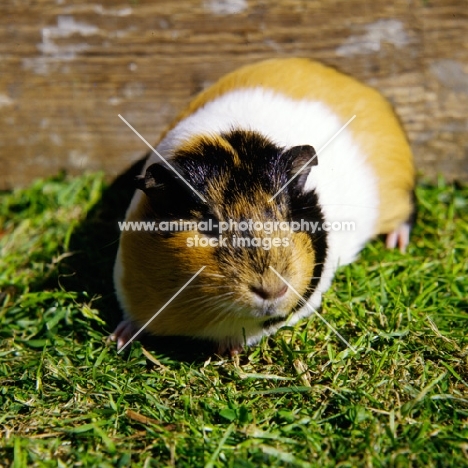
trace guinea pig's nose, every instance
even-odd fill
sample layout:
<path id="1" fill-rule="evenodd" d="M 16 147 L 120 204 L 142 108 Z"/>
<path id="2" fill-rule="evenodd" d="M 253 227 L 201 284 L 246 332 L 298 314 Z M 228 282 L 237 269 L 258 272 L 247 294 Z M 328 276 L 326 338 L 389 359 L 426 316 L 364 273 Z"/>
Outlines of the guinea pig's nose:
<path id="1" fill-rule="evenodd" d="M 279 298 L 283 296 L 287 292 L 288 288 L 287 284 L 283 284 L 278 286 L 261 286 L 259 287 L 255 286 L 251 286 L 250 288 L 252 292 L 261 298 L 265 300 L 270 300 Z"/>

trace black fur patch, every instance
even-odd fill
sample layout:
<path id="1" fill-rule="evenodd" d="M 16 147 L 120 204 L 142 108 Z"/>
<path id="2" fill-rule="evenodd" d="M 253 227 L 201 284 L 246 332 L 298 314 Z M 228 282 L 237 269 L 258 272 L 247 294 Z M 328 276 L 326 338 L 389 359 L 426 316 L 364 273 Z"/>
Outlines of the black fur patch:
<path id="1" fill-rule="evenodd" d="M 222 136 L 231 146 L 237 154 L 238 158 L 224 148 L 212 144 L 209 140 L 203 141 L 193 150 L 189 152 L 184 150 L 177 152 L 173 160 L 182 171 L 193 186 L 204 195 L 207 181 L 228 175 L 229 182 L 223 195 L 227 204 L 238 196 L 248 197 L 260 188 L 267 193 L 274 194 L 287 183 L 293 174 L 289 152 L 274 144 L 264 137 L 255 132 L 233 131 Z M 235 159 L 240 161 L 240 164 L 236 164 Z M 298 181 L 292 185 L 297 187 Z"/>
<path id="2" fill-rule="evenodd" d="M 318 202 L 318 197 L 314 191 L 293 194 L 291 198 L 291 212 L 293 221 L 298 221 L 302 220 L 317 223 L 318 228 L 314 233 L 310 231 L 307 232 L 312 241 L 315 253 L 315 265 L 312 278 L 306 292 L 303 296 L 305 300 L 309 299 L 319 282 L 321 278 L 325 261 L 326 261 L 328 245 L 327 238 L 327 231 L 319 230 L 323 225 L 325 219 Z M 304 304 L 298 303 L 294 310 L 300 309 Z"/>

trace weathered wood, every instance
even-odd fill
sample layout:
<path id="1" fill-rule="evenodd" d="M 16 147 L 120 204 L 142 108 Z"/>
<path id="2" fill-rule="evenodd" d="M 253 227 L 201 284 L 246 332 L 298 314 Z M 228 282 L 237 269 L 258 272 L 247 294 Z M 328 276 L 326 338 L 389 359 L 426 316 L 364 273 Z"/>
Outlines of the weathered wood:
<path id="1" fill-rule="evenodd" d="M 408 133 L 420 171 L 431 177 L 443 172 L 448 178 L 468 179 L 468 12 L 464 0 L 400 0 L 394 1 L 332 0 L 328 1 L 286 0 L 271 3 L 260 0 L 147 0 L 92 2 L 75 6 L 71 0 L 16 0 L 0 7 L 0 189 L 23 185 L 35 178 L 56 173 L 63 168 L 72 174 L 101 169 L 114 176 L 144 154 L 148 148 L 117 118 L 120 113 L 153 144 L 161 132 L 196 93 L 225 73 L 245 63 L 276 56 L 303 56 L 321 60 L 376 86 L 392 101 Z"/>

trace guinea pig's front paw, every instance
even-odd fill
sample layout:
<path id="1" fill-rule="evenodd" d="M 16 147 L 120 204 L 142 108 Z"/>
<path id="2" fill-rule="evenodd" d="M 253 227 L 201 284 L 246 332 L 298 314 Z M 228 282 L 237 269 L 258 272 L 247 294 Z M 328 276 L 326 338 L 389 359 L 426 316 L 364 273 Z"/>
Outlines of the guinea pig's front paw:
<path id="1" fill-rule="evenodd" d="M 131 338 L 137 330 L 134 325 L 132 321 L 128 319 L 121 321 L 114 331 L 109 337 L 109 341 L 117 341 L 117 350 L 119 350 L 128 343 Z"/>
<path id="2" fill-rule="evenodd" d="M 234 344 L 226 342 L 221 342 L 216 345 L 216 350 L 215 352 L 220 355 L 225 355 L 227 354 L 233 357 L 237 355 L 242 352 L 244 348 L 242 345 L 238 344 Z"/>

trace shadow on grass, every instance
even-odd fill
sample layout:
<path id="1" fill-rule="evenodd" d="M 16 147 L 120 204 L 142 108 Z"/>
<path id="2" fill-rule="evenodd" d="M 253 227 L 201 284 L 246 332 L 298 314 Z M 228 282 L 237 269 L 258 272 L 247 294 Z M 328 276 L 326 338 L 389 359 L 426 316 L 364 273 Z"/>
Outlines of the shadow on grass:
<path id="1" fill-rule="evenodd" d="M 69 291 L 75 291 L 81 294 L 86 294 L 92 302 L 92 307 L 98 309 L 107 326 L 99 327 L 99 331 L 109 335 L 115 328 L 122 318 L 122 312 L 115 295 L 113 283 L 113 268 L 118 246 L 120 232 L 118 226 L 118 221 L 124 220 L 126 210 L 130 202 L 135 189 L 135 177 L 141 173 L 148 154 L 114 180 L 112 184 L 104 190 L 101 199 L 88 214 L 86 218 L 73 233 L 70 240 L 69 249 L 74 254 L 60 262 L 59 272 L 60 286 Z M 181 361 L 194 362 L 204 361 L 213 351 L 213 344 L 184 337 L 154 337 L 143 334 L 138 338 L 146 348 Z"/>

